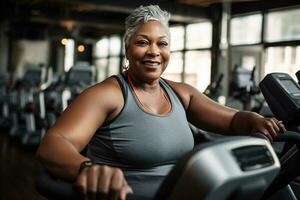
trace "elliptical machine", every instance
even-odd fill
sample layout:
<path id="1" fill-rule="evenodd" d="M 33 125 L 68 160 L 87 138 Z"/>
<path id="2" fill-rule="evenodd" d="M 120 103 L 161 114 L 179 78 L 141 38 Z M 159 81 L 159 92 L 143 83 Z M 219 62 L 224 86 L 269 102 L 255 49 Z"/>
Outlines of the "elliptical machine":
<path id="1" fill-rule="evenodd" d="M 255 73 L 256 67 L 254 66 L 252 70 L 247 69 L 242 67 L 236 64 L 232 73 L 232 78 L 230 84 L 229 91 L 229 95 L 235 99 L 241 102 L 243 106 L 242 110 L 255 111 L 259 110 L 259 108 L 254 108 L 258 102 L 258 107 L 261 107 L 260 103 L 255 97 L 260 93 L 259 89 L 256 84 L 255 79 Z M 253 108 L 255 109 L 257 110 L 253 110 Z"/>

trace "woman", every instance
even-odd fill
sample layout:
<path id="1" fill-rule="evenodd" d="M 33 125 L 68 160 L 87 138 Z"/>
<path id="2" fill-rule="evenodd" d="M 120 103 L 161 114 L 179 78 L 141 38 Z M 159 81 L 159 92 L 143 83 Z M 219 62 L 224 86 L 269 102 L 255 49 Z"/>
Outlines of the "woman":
<path id="1" fill-rule="evenodd" d="M 158 7 L 159 6 L 138 7 L 126 20 L 125 46 L 126 50 L 126 57 L 130 63 L 124 74 L 109 78 L 87 89 L 70 105 L 45 136 L 38 150 L 37 155 L 48 170 L 52 173 L 61 178 L 74 181 L 80 191 L 88 197 L 94 198 L 99 194 L 112 199 L 125 199 L 128 193 L 133 193 L 151 199 L 163 179 L 168 173 L 178 158 L 193 149 L 193 137 L 188 122 L 203 129 L 224 134 L 235 133 L 249 134 L 255 132 L 260 132 L 264 134 L 271 140 L 284 126 L 275 119 L 266 118 L 251 112 L 238 112 L 233 109 L 222 106 L 209 99 L 194 88 L 186 84 L 162 79 L 160 77 L 168 65 L 170 57 L 170 34 L 168 24 L 169 14 Z M 88 144 L 87 157 L 79 154 Z"/>

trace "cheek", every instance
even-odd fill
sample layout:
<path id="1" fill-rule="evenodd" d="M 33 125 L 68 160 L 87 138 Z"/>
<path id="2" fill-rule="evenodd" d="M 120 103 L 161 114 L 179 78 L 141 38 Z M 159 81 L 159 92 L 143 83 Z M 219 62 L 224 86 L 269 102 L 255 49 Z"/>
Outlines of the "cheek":
<path id="1" fill-rule="evenodd" d="M 167 65 L 170 59 L 170 55 L 171 55 L 169 51 L 168 52 L 164 52 L 163 56 L 164 60 L 164 61 Z"/>
<path id="2" fill-rule="evenodd" d="M 131 57 L 131 58 L 135 59 L 133 60 L 139 59 L 144 56 L 145 53 L 144 53 L 143 49 L 139 48 L 136 48 L 131 50 L 131 55 L 130 53 Z"/>

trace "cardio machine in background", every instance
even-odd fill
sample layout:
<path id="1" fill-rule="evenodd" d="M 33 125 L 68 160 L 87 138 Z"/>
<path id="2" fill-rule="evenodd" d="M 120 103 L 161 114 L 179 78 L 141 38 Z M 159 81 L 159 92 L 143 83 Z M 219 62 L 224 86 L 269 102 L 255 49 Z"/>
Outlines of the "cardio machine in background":
<path id="1" fill-rule="evenodd" d="M 10 113 L 12 121 L 9 133 L 10 136 L 20 141 L 23 146 L 31 148 L 31 147 L 35 148 L 40 142 L 41 136 L 45 131 L 45 125 L 44 127 L 45 119 L 44 89 L 48 82 L 52 81 L 48 78 L 50 68 L 43 66 L 30 66 L 24 74 L 23 78 L 18 81 L 18 87 L 10 91 Z"/>
<path id="2" fill-rule="evenodd" d="M 0 129 L 2 129 L 7 130 L 10 126 L 9 106 L 8 89 L 7 85 L 8 83 L 8 78 L 5 74 L 1 74 L 0 72 Z"/>
<path id="3" fill-rule="evenodd" d="M 46 89 L 45 94 L 46 114 L 47 128 L 50 128 L 59 116 L 79 93 L 96 82 L 96 70 L 94 66 L 78 64 L 70 68 L 71 69 L 62 76 L 56 76 L 55 81 Z"/>
<path id="4" fill-rule="evenodd" d="M 256 68 L 255 66 L 250 70 L 238 65 L 235 65 L 234 69 L 232 72 L 232 78 L 230 82 L 229 92 L 229 96 L 236 100 L 237 100 L 242 103 L 242 108 L 240 109 L 244 110 L 256 112 L 266 117 L 272 117 L 273 115 L 271 111 L 266 103 L 264 99 L 260 94 L 260 91 L 255 79 L 255 74 Z M 234 106 L 232 105 L 232 107 L 236 107 Z"/>
<path id="5" fill-rule="evenodd" d="M 209 84 L 203 93 L 207 96 L 215 101 L 219 101 L 218 97 L 219 98 L 220 97 L 222 90 L 221 82 L 222 82 L 224 75 L 222 72 L 221 74 L 218 75 L 220 76 L 218 76 L 216 81 L 211 83 L 212 84 Z"/>

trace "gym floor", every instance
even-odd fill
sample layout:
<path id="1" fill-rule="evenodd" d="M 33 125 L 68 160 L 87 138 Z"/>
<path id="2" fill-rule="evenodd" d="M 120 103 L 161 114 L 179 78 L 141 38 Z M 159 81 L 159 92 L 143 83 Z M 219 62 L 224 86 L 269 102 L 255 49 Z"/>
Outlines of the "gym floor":
<path id="1" fill-rule="evenodd" d="M 42 168 L 38 161 L 36 160 L 34 150 L 25 150 L 20 147 L 16 142 L 10 139 L 1 131 L 0 134 L 0 191 L 0 200 L 44 200 L 46 199 L 39 195 L 35 189 L 35 180 Z"/>

